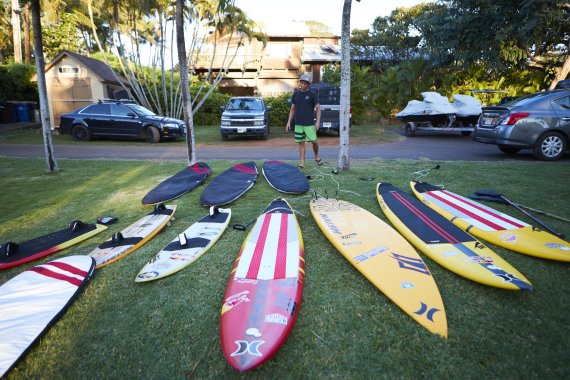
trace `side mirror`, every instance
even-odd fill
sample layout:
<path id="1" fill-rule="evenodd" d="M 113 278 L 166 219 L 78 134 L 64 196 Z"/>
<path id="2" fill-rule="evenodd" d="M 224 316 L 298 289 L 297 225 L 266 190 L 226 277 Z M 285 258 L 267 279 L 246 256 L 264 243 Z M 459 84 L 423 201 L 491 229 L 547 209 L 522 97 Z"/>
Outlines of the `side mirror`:
<path id="1" fill-rule="evenodd" d="M 272 110 L 272 106 L 266 106 L 266 110 L 268 111 Z"/>
<path id="2" fill-rule="evenodd" d="M 134 113 L 129 113 L 126 115 L 132 118 L 136 118 L 136 114 Z"/>
<path id="3" fill-rule="evenodd" d="M 221 106 L 219 107 L 222 112 L 225 111 L 225 106 Z"/>

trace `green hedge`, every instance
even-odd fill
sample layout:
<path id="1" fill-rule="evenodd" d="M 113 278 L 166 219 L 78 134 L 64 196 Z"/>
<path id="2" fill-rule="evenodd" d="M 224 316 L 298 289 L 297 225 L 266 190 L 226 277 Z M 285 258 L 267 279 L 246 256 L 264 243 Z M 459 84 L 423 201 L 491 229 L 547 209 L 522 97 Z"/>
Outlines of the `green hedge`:
<path id="1" fill-rule="evenodd" d="M 35 66 L 23 64 L 10 64 L 8 65 L 0 65 L 0 101 L 39 101 L 38 97 L 37 82 L 31 82 L 31 78 L 35 73 Z"/>

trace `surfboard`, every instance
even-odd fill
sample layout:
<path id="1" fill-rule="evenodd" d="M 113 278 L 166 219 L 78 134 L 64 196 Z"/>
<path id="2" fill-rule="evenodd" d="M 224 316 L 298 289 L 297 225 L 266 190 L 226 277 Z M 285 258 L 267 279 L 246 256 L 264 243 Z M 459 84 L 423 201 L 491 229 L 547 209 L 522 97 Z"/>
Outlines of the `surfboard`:
<path id="1" fill-rule="evenodd" d="M 230 203 L 237 199 L 250 189 L 256 182 L 258 175 L 257 167 L 254 161 L 242 163 L 233 166 L 213 179 L 204 190 L 200 199 L 200 203 L 204 206 L 218 206 Z"/>
<path id="2" fill-rule="evenodd" d="M 238 371 L 246 371 L 259 366 L 272 357 L 286 340 L 296 321 L 301 305 L 304 280 L 304 247 L 300 228 L 296 218 L 288 203 L 282 199 L 275 199 L 265 210 L 258 219 L 246 238 L 239 252 L 229 279 L 221 312 L 220 331 L 222 350 L 227 361 Z"/>
<path id="3" fill-rule="evenodd" d="M 403 236 L 414 246 L 433 260 L 445 268 L 459 275 L 476 282 L 494 287 L 511 290 L 532 290 L 532 285 L 519 271 L 482 243 L 437 213 L 415 198 L 389 183 L 379 183 L 377 187 L 377 198 L 382 210 L 390 221 Z"/>
<path id="4" fill-rule="evenodd" d="M 20 243 L 9 242 L 5 243 L 0 246 L 0 270 L 5 269 L 26 263 L 54 253 L 79 243 L 107 229 L 106 226 L 99 224 L 88 224 L 77 220 L 70 223 L 67 228 L 39 237 Z"/>
<path id="5" fill-rule="evenodd" d="M 205 163 L 199 162 L 185 168 L 172 176 L 163 181 L 151 190 L 143 197 L 142 202 L 143 205 L 153 205 L 169 201 L 190 192 L 203 183 L 211 173 L 211 168 Z"/>
<path id="6" fill-rule="evenodd" d="M 98 269 L 122 258 L 131 253 L 143 245 L 163 229 L 172 217 L 176 209 L 176 205 L 167 205 L 160 204 L 155 207 L 153 211 L 121 231 L 115 234 L 108 240 L 100 245 L 88 254 L 96 260 L 96 268 Z"/>
<path id="7" fill-rule="evenodd" d="M 316 223 L 326 237 L 343 256 L 368 280 L 415 321 L 432 333 L 447 337 L 447 321 L 444 305 L 436 283 L 425 263 L 409 243 L 391 227 L 376 216 L 361 207 L 342 200 L 318 198 L 310 201 L 311 213 Z"/>
<path id="8" fill-rule="evenodd" d="M 410 185 L 417 198 L 462 229 L 477 237 L 496 245 L 520 253 L 546 259 L 570 262 L 570 244 L 563 240 L 545 231 L 536 228 L 520 220 L 480 203 L 428 183 L 411 181 Z"/>
<path id="9" fill-rule="evenodd" d="M 88 282 L 95 268 L 95 261 L 90 257 L 82 255 L 61 258 L 35 266 L 21 273 L 2 285 L 0 291 L 0 377 L 4 376 L 28 350 L 65 312 Z"/>
<path id="10" fill-rule="evenodd" d="M 281 161 L 264 161 L 262 168 L 262 172 L 268 184 L 276 190 L 284 193 L 293 194 L 305 194 L 309 189 L 309 183 L 306 177 L 297 167 Z"/>
<path id="11" fill-rule="evenodd" d="M 231 210 L 212 207 L 209 214 L 200 219 L 184 231 L 164 248 L 152 259 L 144 266 L 136 277 L 134 282 L 146 282 L 166 277 L 179 271 L 190 265 L 208 251 L 220 237 L 228 226 L 231 216 Z"/>

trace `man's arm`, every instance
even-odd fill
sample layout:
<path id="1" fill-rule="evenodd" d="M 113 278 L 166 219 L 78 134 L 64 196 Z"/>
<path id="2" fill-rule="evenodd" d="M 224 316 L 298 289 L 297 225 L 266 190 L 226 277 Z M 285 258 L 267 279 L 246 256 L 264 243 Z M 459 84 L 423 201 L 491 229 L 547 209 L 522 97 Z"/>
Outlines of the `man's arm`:
<path id="1" fill-rule="evenodd" d="M 316 117 L 315 127 L 317 131 L 320 129 L 320 123 L 321 113 L 320 104 L 318 103 L 315 105 Z"/>
<path id="2" fill-rule="evenodd" d="M 295 113 L 295 104 L 293 103 L 292 102 L 288 119 L 286 126 L 286 131 L 290 130 L 291 124 L 292 121 Z"/>

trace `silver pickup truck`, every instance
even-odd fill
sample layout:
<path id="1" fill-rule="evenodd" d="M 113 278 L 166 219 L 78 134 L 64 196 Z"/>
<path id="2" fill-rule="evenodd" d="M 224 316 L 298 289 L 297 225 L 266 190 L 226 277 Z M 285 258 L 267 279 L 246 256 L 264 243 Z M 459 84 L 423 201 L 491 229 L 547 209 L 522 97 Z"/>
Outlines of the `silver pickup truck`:
<path id="1" fill-rule="evenodd" d="M 268 139 L 270 121 L 269 112 L 273 107 L 267 106 L 262 98 L 254 97 L 235 97 L 230 99 L 225 107 L 221 106 L 222 111 L 220 132 L 223 140 L 228 140 L 229 136 L 257 136 L 264 140 Z"/>

